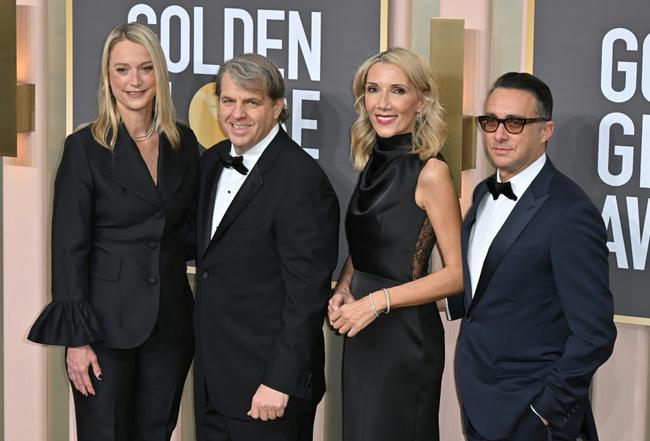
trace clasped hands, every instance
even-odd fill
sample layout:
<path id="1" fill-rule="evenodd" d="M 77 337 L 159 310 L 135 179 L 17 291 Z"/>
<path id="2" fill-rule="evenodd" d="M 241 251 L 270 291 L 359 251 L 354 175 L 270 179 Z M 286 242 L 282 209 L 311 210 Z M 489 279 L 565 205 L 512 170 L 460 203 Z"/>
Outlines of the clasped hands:
<path id="1" fill-rule="evenodd" d="M 274 420 L 283 416 L 286 407 L 288 403 L 289 396 L 282 392 L 278 391 L 263 384 L 261 384 L 256 391 L 251 401 L 251 407 L 247 414 L 249 416 L 254 419 L 259 419 L 263 421 Z"/>
<path id="2" fill-rule="evenodd" d="M 370 299 L 369 294 L 357 300 L 354 298 L 349 290 L 342 289 L 336 291 L 329 301 L 328 308 L 328 319 L 331 326 L 341 334 L 350 337 L 355 336 L 376 318 Z M 378 310 L 382 310 L 386 307 L 383 296 L 374 295 L 374 299 Z"/>

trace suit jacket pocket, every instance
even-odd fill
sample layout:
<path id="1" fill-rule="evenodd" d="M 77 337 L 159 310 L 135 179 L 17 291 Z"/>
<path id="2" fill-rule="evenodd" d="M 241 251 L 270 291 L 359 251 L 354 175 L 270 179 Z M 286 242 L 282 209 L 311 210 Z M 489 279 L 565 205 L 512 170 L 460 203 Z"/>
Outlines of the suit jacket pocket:
<path id="1" fill-rule="evenodd" d="M 502 361 L 496 363 L 497 371 L 497 377 L 526 377 L 540 379 L 545 377 L 547 373 L 554 364 L 554 361 Z"/>
<path id="2" fill-rule="evenodd" d="M 101 250 L 95 249 L 91 252 L 90 271 L 90 275 L 96 278 L 109 281 L 117 281 L 119 278 L 122 260 L 120 256 L 109 254 Z"/>

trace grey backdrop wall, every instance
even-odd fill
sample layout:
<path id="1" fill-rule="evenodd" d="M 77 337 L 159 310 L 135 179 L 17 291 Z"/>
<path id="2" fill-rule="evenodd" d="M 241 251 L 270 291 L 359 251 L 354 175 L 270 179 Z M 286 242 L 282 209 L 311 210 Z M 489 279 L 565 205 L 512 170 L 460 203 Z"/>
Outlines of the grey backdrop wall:
<path id="1" fill-rule="evenodd" d="M 601 212 L 608 230 L 610 257 L 610 285 L 615 297 L 615 310 L 617 315 L 650 318 L 650 272 L 646 271 L 650 231 L 650 105 L 650 28 L 646 14 L 637 13 L 648 9 L 645 0 L 627 0 L 624 4 L 603 0 L 546 0 L 535 3 L 535 19 L 534 72 L 549 84 L 555 99 L 556 132 L 549 145 L 549 154 L 557 167 L 576 180 L 589 195 Z"/>
<path id="2" fill-rule="evenodd" d="M 75 127 L 94 118 L 96 113 L 96 93 L 102 44 L 107 34 L 114 26 L 129 21 L 148 23 L 159 37 L 167 57 L 172 95 L 180 119 L 193 123 L 202 119 L 190 114 L 191 101 L 202 92 L 212 93 L 211 84 L 220 64 L 235 55 L 245 52 L 255 52 L 269 56 L 283 71 L 287 87 L 287 103 L 290 114 L 286 127 L 289 134 L 315 157 L 330 177 L 344 210 L 356 180 L 349 161 L 349 128 L 354 119 L 351 92 L 351 80 L 356 69 L 361 62 L 380 49 L 380 0 L 331 1 L 303 0 L 299 2 L 288 0 L 240 0 L 236 2 L 198 0 L 134 2 L 125 0 L 115 1 L 85 0 L 73 2 L 73 122 Z M 204 108 L 207 118 L 217 124 L 213 110 L 209 105 Z M 341 234 L 340 249 L 340 263 L 348 252 Z M 193 127 L 197 131 L 205 129 Z"/>

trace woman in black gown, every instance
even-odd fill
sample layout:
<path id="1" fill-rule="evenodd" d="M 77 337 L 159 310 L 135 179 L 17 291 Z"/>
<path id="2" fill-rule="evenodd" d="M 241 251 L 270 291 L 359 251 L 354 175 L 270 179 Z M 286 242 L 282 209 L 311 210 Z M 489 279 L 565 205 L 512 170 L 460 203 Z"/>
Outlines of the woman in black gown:
<path id="1" fill-rule="evenodd" d="M 362 172 L 350 202 L 346 220 L 346 226 L 350 255 L 345 264 L 329 304 L 329 320 L 333 327 L 346 336 L 343 366 L 343 399 L 344 441 L 375 441 L 388 440 L 431 441 L 439 439 L 438 418 L 441 379 L 444 362 L 444 333 L 435 301 L 462 290 L 460 236 L 461 214 L 448 166 L 438 156 L 446 136 L 446 128 L 436 86 L 430 67 L 421 57 L 405 49 L 395 48 L 371 57 L 358 70 L 352 83 L 358 117 L 351 130 L 351 145 L 354 167 Z M 437 243 L 442 259 L 442 268 L 428 275 L 428 263 L 433 246 Z"/>

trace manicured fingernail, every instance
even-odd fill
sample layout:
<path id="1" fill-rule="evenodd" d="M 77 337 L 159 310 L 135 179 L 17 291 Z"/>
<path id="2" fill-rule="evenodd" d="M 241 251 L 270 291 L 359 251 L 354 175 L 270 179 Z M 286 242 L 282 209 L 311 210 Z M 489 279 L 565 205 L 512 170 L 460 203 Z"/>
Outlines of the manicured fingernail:
<path id="1" fill-rule="evenodd" d="M 97 377 L 99 380 L 103 380 L 103 374 L 100 373 Z"/>

